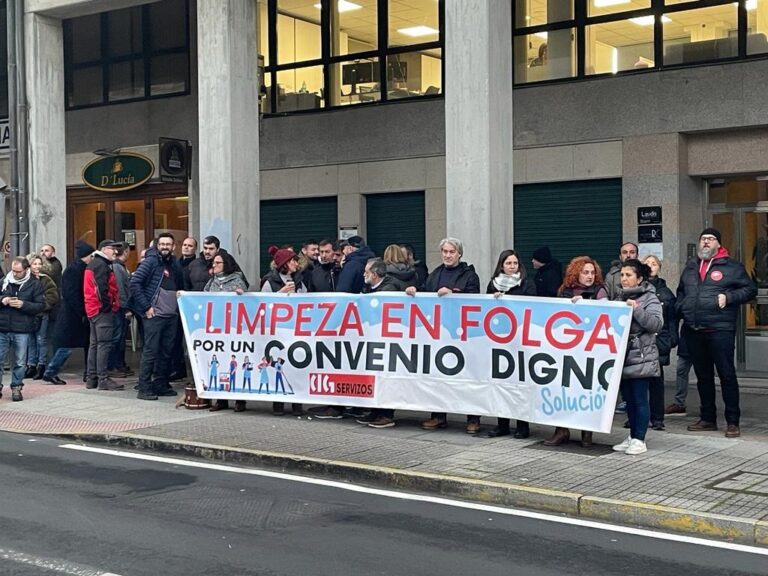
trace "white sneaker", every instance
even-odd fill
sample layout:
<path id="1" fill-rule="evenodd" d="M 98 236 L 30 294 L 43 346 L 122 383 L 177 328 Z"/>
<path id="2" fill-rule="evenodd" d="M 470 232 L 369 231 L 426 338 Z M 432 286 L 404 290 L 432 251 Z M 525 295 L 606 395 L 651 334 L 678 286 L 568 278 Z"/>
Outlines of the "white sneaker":
<path id="1" fill-rule="evenodd" d="M 613 446 L 613 450 L 619 452 L 625 452 L 629 447 L 632 439 L 630 435 L 626 439 L 619 444 Z"/>
<path id="2" fill-rule="evenodd" d="M 637 439 L 632 439 L 630 442 L 629 447 L 626 449 L 625 454 L 630 455 L 638 455 L 647 452 L 647 447 L 645 442 L 641 440 Z"/>

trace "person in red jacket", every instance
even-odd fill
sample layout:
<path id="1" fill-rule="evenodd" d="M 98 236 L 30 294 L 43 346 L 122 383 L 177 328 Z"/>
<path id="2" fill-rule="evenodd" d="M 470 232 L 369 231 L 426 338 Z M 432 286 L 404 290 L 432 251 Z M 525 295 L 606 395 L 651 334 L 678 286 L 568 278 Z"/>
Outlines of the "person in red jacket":
<path id="1" fill-rule="evenodd" d="M 87 363 L 87 375 L 86 388 L 104 390 L 122 390 L 125 386 L 117 383 L 108 376 L 108 361 L 112 345 L 113 324 L 114 316 L 119 310 L 118 288 L 112 266 L 117 250 L 122 244 L 111 240 L 103 240 L 99 245 L 85 271 L 83 288 L 86 314 L 90 325 L 90 345 Z"/>

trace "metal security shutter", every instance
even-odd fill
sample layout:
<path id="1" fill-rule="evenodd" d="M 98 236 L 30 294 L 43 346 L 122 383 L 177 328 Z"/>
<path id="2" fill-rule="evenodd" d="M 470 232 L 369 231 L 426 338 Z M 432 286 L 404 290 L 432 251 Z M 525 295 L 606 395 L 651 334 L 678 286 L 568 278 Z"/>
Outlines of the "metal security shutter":
<path id="1" fill-rule="evenodd" d="M 337 197 L 327 197 L 261 201 L 260 206 L 260 259 L 262 276 L 269 270 L 270 260 L 267 249 L 271 245 L 280 246 L 290 244 L 298 253 L 303 242 L 308 239 L 319 241 L 323 239 L 337 239 Z"/>
<path id="2" fill-rule="evenodd" d="M 622 195 L 620 179 L 521 185 L 514 187 L 514 225 L 515 249 L 521 253 L 527 269 L 532 272 L 531 258 L 535 249 L 545 245 L 549 246 L 553 256 L 565 266 L 574 256 L 587 255 L 597 260 L 605 273 L 609 269 L 611 261 L 617 258 L 622 238 Z"/>
<path id="3" fill-rule="evenodd" d="M 425 215 L 424 192 L 407 192 L 366 195 L 366 218 L 367 242 L 377 256 L 382 256 L 387 245 L 408 243 L 413 245 L 418 259 L 423 259 L 425 255 Z"/>

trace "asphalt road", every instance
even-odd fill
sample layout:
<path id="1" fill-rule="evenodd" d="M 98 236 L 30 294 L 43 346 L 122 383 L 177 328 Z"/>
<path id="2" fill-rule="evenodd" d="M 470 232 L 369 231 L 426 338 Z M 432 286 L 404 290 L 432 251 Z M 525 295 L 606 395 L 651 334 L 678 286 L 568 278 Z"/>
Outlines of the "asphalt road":
<path id="1" fill-rule="evenodd" d="M 417 501 L 404 500 L 287 480 L 64 449 L 62 440 L 0 433 L 0 576 L 67 574 L 91 576 L 108 573 L 123 576 L 220 575 L 233 576 L 256 575 L 453 575 L 652 576 L 690 574 L 698 576 L 767 575 L 768 556 L 628 534 L 610 531 Z"/>

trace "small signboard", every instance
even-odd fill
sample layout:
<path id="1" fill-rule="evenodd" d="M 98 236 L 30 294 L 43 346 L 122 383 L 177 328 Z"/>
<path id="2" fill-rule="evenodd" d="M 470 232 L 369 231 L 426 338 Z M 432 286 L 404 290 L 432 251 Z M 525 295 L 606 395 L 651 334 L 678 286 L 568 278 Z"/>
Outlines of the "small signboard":
<path id="1" fill-rule="evenodd" d="M 102 191 L 121 191 L 133 189 L 145 183 L 154 175 L 155 167 L 151 159 L 143 155 L 130 152 L 122 152 L 118 154 L 99 157 L 91 161 L 83 168 L 82 177 L 85 184 L 90 187 Z"/>
<path id="2" fill-rule="evenodd" d="M 663 241 L 662 232 L 662 225 L 646 225 L 644 226 L 638 226 L 638 243 L 642 244 L 655 243 L 659 243 Z"/>
<path id="3" fill-rule="evenodd" d="M 9 154 L 10 136 L 10 129 L 8 119 L 0 119 L 0 156 L 4 156 Z"/>
<path id="4" fill-rule="evenodd" d="M 650 206 L 648 207 L 639 207 L 637 210 L 637 221 L 638 225 L 658 224 L 662 224 L 662 206 Z"/>
<path id="5" fill-rule="evenodd" d="M 161 182 L 176 183 L 185 184 L 189 178 L 191 174 L 190 168 L 191 164 L 191 147 L 188 141 L 168 138 L 159 138 L 159 173 Z"/>

